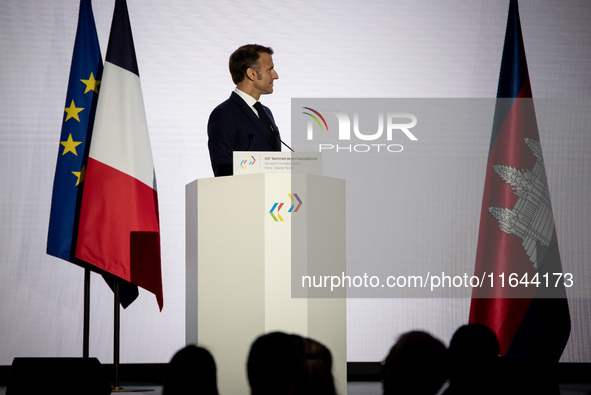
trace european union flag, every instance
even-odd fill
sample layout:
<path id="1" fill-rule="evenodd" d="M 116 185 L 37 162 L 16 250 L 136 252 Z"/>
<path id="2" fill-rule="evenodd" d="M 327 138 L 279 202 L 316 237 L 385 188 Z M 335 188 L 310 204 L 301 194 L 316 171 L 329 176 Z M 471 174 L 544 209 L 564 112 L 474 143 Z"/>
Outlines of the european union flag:
<path id="1" fill-rule="evenodd" d="M 88 148 L 91 135 L 103 66 L 97 34 L 90 0 L 82 0 L 80 4 L 79 17 L 71 67 L 60 139 L 52 199 L 47 248 L 47 253 L 71 262 L 80 264 L 74 256 L 77 230 L 77 221 L 88 154 Z"/>
<path id="2" fill-rule="evenodd" d="M 103 67 L 99 43 L 90 0 L 81 0 L 80 5 L 78 23 L 73 53 L 61 131 L 51 205 L 47 247 L 47 254 L 60 258 L 84 267 L 89 267 L 102 274 L 111 287 L 113 279 L 103 271 L 97 270 L 75 256 L 80 206 L 90 143 Z M 131 290 L 125 289 L 120 303 L 126 308 L 138 295 L 136 286 L 131 286 Z"/>

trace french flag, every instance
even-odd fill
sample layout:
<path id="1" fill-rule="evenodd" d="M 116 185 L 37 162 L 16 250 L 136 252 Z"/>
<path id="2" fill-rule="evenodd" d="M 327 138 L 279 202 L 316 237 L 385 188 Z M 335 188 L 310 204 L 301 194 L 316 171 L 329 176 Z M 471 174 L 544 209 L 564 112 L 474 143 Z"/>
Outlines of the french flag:
<path id="1" fill-rule="evenodd" d="M 543 357 L 555 362 L 559 360 L 570 335 L 570 316 L 564 283 L 556 276 L 562 274 L 562 268 L 537 124 L 519 17 L 517 1 L 512 0 L 510 4 L 498 88 L 496 106 L 485 180 L 476 259 L 475 275 L 486 278 L 487 287 L 473 289 L 469 322 L 484 324 L 494 330 L 499 340 L 501 355 L 512 356 Z"/>
<path id="2" fill-rule="evenodd" d="M 85 179 L 85 187 L 82 198 L 76 255 L 80 259 L 155 294 L 160 310 L 163 306 L 158 200 L 154 167 L 135 51 L 127 7 L 125 0 L 116 0 L 97 108 Z"/>

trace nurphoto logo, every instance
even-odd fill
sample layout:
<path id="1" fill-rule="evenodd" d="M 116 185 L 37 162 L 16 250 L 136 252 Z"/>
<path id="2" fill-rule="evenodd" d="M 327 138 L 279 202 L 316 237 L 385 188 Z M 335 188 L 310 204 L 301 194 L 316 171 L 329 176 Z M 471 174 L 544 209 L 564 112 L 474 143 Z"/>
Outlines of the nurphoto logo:
<path id="1" fill-rule="evenodd" d="M 294 114 L 301 118 L 296 121 L 299 126 L 294 133 L 304 134 L 304 141 L 313 144 L 315 150 L 319 152 L 398 153 L 404 150 L 403 143 L 409 141 L 419 141 L 413 128 L 418 124 L 417 116 L 410 112 L 397 111 L 372 108 L 362 99 L 350 99 L 345 106 L 339 106 L 339 102 L 333 103 L 327 98 L 325 105 L 304 106 L 298 108 L 300 115 Z M 292 106 L 292 111 L 296 110 Z"/>

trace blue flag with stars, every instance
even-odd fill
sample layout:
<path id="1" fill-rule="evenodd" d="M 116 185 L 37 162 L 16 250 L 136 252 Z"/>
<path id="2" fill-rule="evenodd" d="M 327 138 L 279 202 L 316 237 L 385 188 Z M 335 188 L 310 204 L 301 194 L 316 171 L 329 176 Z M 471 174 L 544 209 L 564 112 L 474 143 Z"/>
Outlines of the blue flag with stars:
<path id="1" fill-rule="evenodd" d="M 86 161 L 88 156 L 87 147 L 91 137 L 95 110 L 103 67 L 98 39 L 90 0 L 82 0 L 80 4 L 79 17 L 68 85 L 53 188 L 47 248 L 47 254 L 78 264 L 74 255 L 77 229 L 77 219 L 85 172 Z"/>
<path id="2" fill-rule="evenodd" d="M 101 273 L 109 285 L 113 287 L 113 276 L 100 270 L 75 257 L 76 245 L 81 198 L 90 143 L 103 66 L 95 23 L 90 0 L 81 0 L 80 5 L 78 23 L 73 53 L 61 131 L 51 205 L 47 247 L 47 254 L 54 256 Z M 121 305 L 126 308 L 138 295 L 137 286 L 124 282 L 122 286 Z"/>

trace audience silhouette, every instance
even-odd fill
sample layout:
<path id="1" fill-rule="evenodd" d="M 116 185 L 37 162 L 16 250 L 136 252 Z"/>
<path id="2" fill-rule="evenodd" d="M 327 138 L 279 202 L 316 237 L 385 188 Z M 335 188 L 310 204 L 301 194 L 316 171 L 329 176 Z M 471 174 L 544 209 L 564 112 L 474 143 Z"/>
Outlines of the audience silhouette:
<path id="1" fill-rule="evenodd" d="M 450 363 L 449 386 L 444 393 L 445 395 L 472 394 L 488 394 L 499 393 L 499 381 L 495 374 L 499 352 L 499 344 L 495 333 L 485 325 L 479 324 L 468 324 L 458 328 L 451 339 L 449 347 Z"/>
<path id="2" fill-rule="evenodd" d="M 398 394 L 433 395 L 439 391 L 446 379 L 446 373 L 447 351 L 445 345 L 439 340 L 424 331 L 412 331 L 401 335 L 390 351 L 382 367 L 380 374 L 382 381 L 384 395 Z"/>
<path id="3" fill-rule="evenodd" d="M 499 357 L 499 344 L 495 333 L 485 325 L 470 324 L 459 327 L 454 334 L 447 349 L 441 341 L 424 331 L 412 331 L 402 334 L 391 348 L 379 373 L 383 386 L 383 395 L 416 395 L 515 394 L 519 393 L 558 394 L 559 390 L 551 366 L 545 360 L 517 357 Z M 260 336 L 252 342 L 247 361 L 247 375 L 252 395 L 337 395 L 332 372 L 333 359 L 330 350 L 324 345 L 316 340 L 282 332 L 271 332 Z M 176 352 L 166 369 L 163 386 L 162 395 L 191 394 L 218 395 L 216 366 L 213 356 L 205 349 L 192 344 Z M 445 379 L 449 377 L 449 385 L 443 390 Z M 537 371 L 545 377 L 533 377 Z"/>
<path id="4" fill-rule="evenodd" d="M 321 343 L 311 338 L 304 338 L 303 341 L 304 352 L 307 365 L 307 381 L 304 390 L 298 392 L 312 395 L 336 395 L 336 390 L 332 373 L 332 355 L 329 349 Z"/>
<path id="5" fill-rule="evenodd" d="M 209 395 L 218 395 L 216 365 L 213 357 L 206 349 L 193 345 L 189 345 L 179 351 L 175 354 L 166 368 L 163 386 L 162 395 L 192 394 Z"/>
<path id="6" fill-rule="evenodd" d="M 273 332 L 260 336 L 252 343 L 247 362 L 247 375 L 252 395 L 288 395 L 303 394 L 306 382 L 306 363 L 303 350 L 303 338 L 297 335 L 280 332 Z"/>

